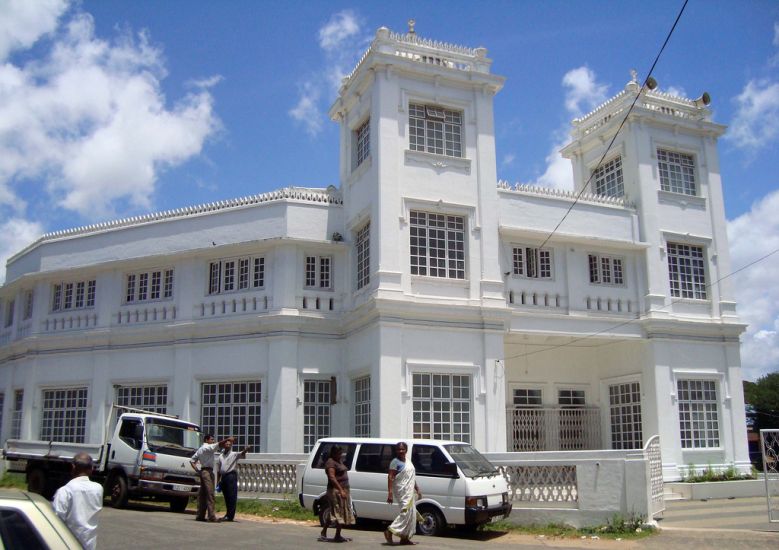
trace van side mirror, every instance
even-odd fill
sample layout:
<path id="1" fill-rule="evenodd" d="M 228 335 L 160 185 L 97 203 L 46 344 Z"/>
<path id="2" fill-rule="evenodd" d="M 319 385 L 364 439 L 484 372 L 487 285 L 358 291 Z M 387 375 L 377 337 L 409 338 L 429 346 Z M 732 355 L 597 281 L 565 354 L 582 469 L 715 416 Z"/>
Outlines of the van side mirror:
<path id="1" fill-rule="evenodd" d="M 455 478 L 459 478 L 458 470 L 457 467 L 456 463 L 452 462 L 447 462 L 444 466 L 444 470 L 450 477 Z"/>

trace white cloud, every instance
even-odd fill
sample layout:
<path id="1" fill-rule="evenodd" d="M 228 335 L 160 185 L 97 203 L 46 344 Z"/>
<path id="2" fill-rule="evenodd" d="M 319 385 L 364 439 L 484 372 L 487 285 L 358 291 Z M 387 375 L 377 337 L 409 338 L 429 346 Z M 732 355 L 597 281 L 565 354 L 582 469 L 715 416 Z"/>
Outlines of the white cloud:
<path id="1" fill-rule="evenodd" d="M 734 275 L 729 282 L 738 303 L 739 316 L 750 326 L 742 337 L 741 355 L 744 378 L 755 379 L 760 376 L 779 369 L 779 287 L 776 283 L 779 278 L 779 252 Z M 737 270 L 779 248 L 779 219 L 775 214 L 779 209 L 779 191 L 774 191 L 753 205 L 750 211 L 728 222 L 728 233 L 730 244 L 732 269 Z"/>
<path id="2" fill-rule="evenodd" d="M 172 106 L 167 105 L 160 85 L 166 74 L 161 51 L 151 45 L 147 35 L 122 33 L 111 42 L 95 36 L 93 19 L 87 14 L 75 11 L 51 33 L 52 39 L 44 56 L 18 65 L 8 62 L 0 66 L 0 216 L 4 207 L 16 216 L 24 216 L 25 205 L 14 190 L 23 186 L 41 185 L 49 200 L 79 213 L 88 220 L 114 215 L 117 203 L 143 209 L 150 208 L 160 170 L 182 163 L 200 153 L 205 142 L 220 126 L 213 109 L 213 98 L 207 88 L 218 82 L 214 77 L 195 82 L 192 90 Z"/>
<path id="3" fill-rule="evenodd" d="M 288 112 L 291 118 L 303 128 L 310 136 L 315 136 L 322 130 L 325 117 L 323 113 L 328 106 L 324 104 L 334 98 L 344 78 L 351 70 L 359 57 L 369 44 L 371 38 L 363 32 L 361 20 L 352 10 L 345 10 L 331 16 L 328 22 L 318 30 L 318 43 L 324 56 L 323 68 L 307 75 L 299 86 L 297 103 Z"/>
<path id="4" fill-rule="evenodd" d="M 0 61 L 5 60 L 10 53 L 15 50 L 29 48 L 42 36 L 51 32 L 55 29 L 59 18 L 67 9 L 68 5 L 66 0 L 0 0 L 0 10 L 3 14 L 0 18 Z"/>
<path id="5" fill-rule="evenodd" d="M 726 138 L 740 148 L 755 152 L 775 140 L 779 134 L 779 82 L 763 79 L 751 80 L 745 85 L 743 91 L 734 100 L 737 106 L 736 114 L 731 122 Z"/>
<path id="6" fill-rule="evenodd" d="M 597 82 L 596 74 L 585 65 L 568 71 L 562 79 L 562 84 L 565 89 L 565 107 L 572 119 L 584 115 L 605 101 L 608 86 Z M 552 148 L 546 158 L 546 170 L 531 184 L 559 189 L 572 190 L 574 185 L 571 161 L 562 157 L 559 150 L 569 142 L 568 128 L 570 123 L 566 122 L 564 127 L 554 132 L 552 137 L 554 141 Z"/>
<path id="7" fill-rule="evenodd" d="M 504 155 L 502 160 L 501 162 L 501 166 L 504 167 L 509 166 L 513 164 L 516 158 L 516 155 L 512 153 L 509 153 Z"/>
<path id="8" fill-rule="evenodd" d="M 28 221 L 22 218 L 14 217 L 0 224 L 0 285 L 5 281 L 5 267 L 7 259 L 18 252 L 38 238 L 43 232 L 43 228 L 40 223 Z"/>

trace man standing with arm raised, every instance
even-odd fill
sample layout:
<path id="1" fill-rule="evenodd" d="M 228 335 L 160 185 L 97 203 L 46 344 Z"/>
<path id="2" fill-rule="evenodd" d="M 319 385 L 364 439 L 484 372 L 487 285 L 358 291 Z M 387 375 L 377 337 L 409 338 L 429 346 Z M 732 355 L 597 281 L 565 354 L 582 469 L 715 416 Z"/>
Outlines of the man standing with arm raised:
<path id="1" fill-rule="evenodd" d="M 236 467 L 239 459 L 245 458 L 247 453 L 251 448 L 247 446 L 239 452 L 232 452 L 233 441 L 231 439 L 225 442 L 224 451 L 217 459 L 218 467 L 219 481 L 224 497 L 227 510 L 226 515 L 218 520 L 233 522 L 236 509 L 238 488 Z"/>
<path id="2" fill-rule="evenodd" d="M 204 438 L 204 444 L 195 452 L 190 461 L 192 468 L 199 474 L 200 480 L 200 487 L 198 495 L 198 505 L 196 521 L 200 521 L 217 522 L 214 509 L 214 488 L 215 484 L 214 471 L 214 456 L 217 449 L 224 448 L 227 441 L 232 441 L 232 437 L 229 437 L 216 443 L 213 434 L 206 434 Z"/>

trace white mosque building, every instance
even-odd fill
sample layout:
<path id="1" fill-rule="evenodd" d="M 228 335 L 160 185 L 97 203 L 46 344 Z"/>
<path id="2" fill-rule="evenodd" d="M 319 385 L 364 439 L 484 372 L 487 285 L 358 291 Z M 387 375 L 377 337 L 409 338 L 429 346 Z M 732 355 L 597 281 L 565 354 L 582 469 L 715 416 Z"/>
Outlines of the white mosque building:
<path id="1" fill-rule="evenodd" d="M 717 144 L 726 127 L 712 121 L 707 99 L 691 100 L 642 88 L 635 78 L 617 95 L 572 124 L 571 141 L 561 152 L 572 164 L 575 192 L 506 184 L 497 178 L 493 102 L 505 79 L 492 73 L 487 51 L 441 43 L 381 28 L 353 72 L 345 79 L 329 116 L 340 125 L 340 188 L 295 188 L 46 234 L 9 259 L 0 296 L 0 437 L 95 442 L 102 438 L 112 402 L 162 411 L 202 424 L 204 431 L 237 435 L 256 452 L 295 453 L 307 451 L 318 438 L 330 435 L 448 438 L 469 441 L 484 452 L 641 448 L 651 435 L 660 435 L 664 478 L 677 479 L 690 463 L 749 469 L 739 349 L 740 323 L 727 274 L 731 273 Z"/>

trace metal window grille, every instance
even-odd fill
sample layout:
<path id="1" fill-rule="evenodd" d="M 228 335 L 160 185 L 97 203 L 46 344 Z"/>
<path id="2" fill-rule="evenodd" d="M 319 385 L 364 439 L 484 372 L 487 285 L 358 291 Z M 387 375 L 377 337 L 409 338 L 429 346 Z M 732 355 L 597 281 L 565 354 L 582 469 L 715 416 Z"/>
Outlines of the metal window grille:
<path id="1" fill-rule="evenodd" d="M 465 224 L 464 217 L 414 211 L 410 213 L 410 261 L 412 275 L 417 275 L 457 279 L 465 279 Z"/>
<path id="2" fill-rule="evenodd" d="M 640 393 L 640 384 L 636 382 L 609 385 L 609 395 L 611 438 L 612 449 L 639 449 L 643 448 L 641 400 Z"/>
<path id="3" fill-rule="evenodd" d="M 144 301 L 148 299 L 148 287 L 149 273 L 141 273 L 139 276 L 139 284 L 138 293 L 137 297 L 138 301 Z"/>
<path id="4" fill-rule="evenodd" d="M 684 244 L 667 243 L 667 251 L 671 296 L 676 297 L 695 299 L 706 299 L 707 295 L 703 247 Z"/>
<path id="5" fill-rule="evenodd" d="M 254 288 L 259 288 L 264 287 L 265 263 L 264 257 L 258 257 L 254 259 L 254 263 L 253 284 Z"/>
<path id="6" fill-rule="evenodd" d="M 462 113 L 438 107 L 410 104 L 409 109 L 409 146 L 411 150 L 422 151 L 455 157 L 462 157 Z"/>
<path id="7" fill-rule="evenodd" d="M 167 414 L 167 402 L 168 392 L 167 385 L 143 385 L 141 386 L 120 386 L 116 390 L 115 402 L 117 406 L 134 408 L 148 411 L 154 413 Z"/>
<path id="8" fill-rule="evenodd" d="M 11 430 L 10 439 L 19 439 L 21 436 L 21 431 L 23 411 L 24 392 L 21 388 L 14 391 L 14 401 L 11 422 Z"/>
<path id="9" fill-rule="evenodd" d="M 624 196 L 623 175 L 622 170 L 621 157 L 616 158 L 603 164 L 594 171 L 595 189 L 595 194 L 613 197 L 620 197 Z"/>
<path id="10" fill-rule="evenodd" d="M 236 437 L 235 446 L 239 448 L 249 446 L 251 452 L 260 452 L 261 436 L 261 382 L 257 381 L 251 382 L 215 382 L 202 384 L 201 427 L 203 433 L 212 433 L 218 440 L 232 435 Z"/>
<path id="11" fill-rule="evenodd" d="M 73 297 L 74 283 L 66 283 L 65 286 L 63 309 L 71 309 L 73 305 Z"/>
<path id="12" fill-rule="evenodd" d="M 512 255 L 513 259 L 513 274 L 519 276 L 527 278 L 551 279 L 553 274 L 551 249 L 540 249 L 536 247 L 523 247 L 513 247 Z"/>
<path id="13" fill-rule="evenodd" d="M 356 141 L 357 145 L 356 150 L 356 166 L 359 166 L 363 161 L 367 159 L 370 153 L 370 120 L 368 120 L 356 130 Z"/>
<path id="14" fill-rule="evenodd" d="M 174 273 L 174 269 L 165 270 L 163 293 L 163 298 L 171 298 L 173 295 Z"/>
<path id="15" fill-rule="evenodd" d="M 249 258 L 240 258 L 238 262 L 239 266 L 238 281 L 238 289 L 243 290 L 248 289 L 249 285 Z"/>
<path id="16" fill-rule="evenodd" d="M 88 394 L 86 387 L 43 390 L 43 400 L 40 434 L 40 439 L 44 441 L 60 441 L 78 443 L 85 443 Z"/>
<path id="17" fill-rule="evenodd" d="M 354 436 L 359 437 L 370 437 L 371 433 L 371 380 L 370 376 L 365 376 L 354 380 Z"/>
<path id="18" fill-rule="evenodd" d="M 52 311 L 58 311 L 61 309 L 62 289 L 62 284 L 56 284 L 53 288 Z"/>
<path id="19" fill-rule="evenodd" d="M 412 378 L 413 424 L 413 436 L 420 438 L 447 439 L 469 442 L 471 431 L 471 385 L 470 376 L 426 373 L 415 373 Z"/>
<path id="20" fill-rule="evenodd" d="M 223 278 L 223 291 L 228 292 L 235 290 L 235 261 L 224 261 Z"/>
<path id="21" fill-rule="evenodd" d="M 586 448 L 586 438 L 585 434 L 587 429 L 586 421 L 579 411 L 585 407 L 585 394 L 584 390 L 558 389 L 559 421 L 559 436 L 560 448 L 563 450 L 581 450 Z"/>
<path id="22" fill-rule="evenodd" d="M 720 446 L 718 404 L 716 383 L 712 380 L 677 380 L 677 394 L 679 410 L 680 430 L 682 448 L 711 448 Z"/>
<path id="23" fill-rule="evenodd" d="M 331 380 L 304 380 L 304 452 L 309 453 L 318 439 L 331 436 Z"/>
<path id="24" fill-rule="evenodd" d="M 359 289 L 369 284 L 370 280 L 370 222 L 363 227 L 357 233 L 355 241 L 357 268 L 357 288 Z"/>
<path id="25" fill-rule="evenodd" d="M 23 320 L 27 320 L 31 318 L 33 313 L 34 297 L 34 291 L 30 290 L 25 293 L 24 301 Z"/>
<path id="26" fill-rule="evenodd" d="M 690 195 L 696 195 L 695 169 L 693 156 L 681 153 L 657 149 L 658 167 L 661 185 L 661 189 L 665 191 Z"/>

